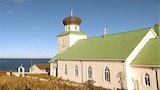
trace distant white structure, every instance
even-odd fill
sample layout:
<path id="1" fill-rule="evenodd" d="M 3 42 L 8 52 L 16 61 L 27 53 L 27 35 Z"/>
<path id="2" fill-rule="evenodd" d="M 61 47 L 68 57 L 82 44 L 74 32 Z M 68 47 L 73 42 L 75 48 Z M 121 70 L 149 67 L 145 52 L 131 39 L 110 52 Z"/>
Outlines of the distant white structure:
<path id="1" fill-rule="evenodd" d="M 7 72 L 7 75 L 14 75 L 18 77 L 20 76 L 24 77 L 26 73 L 25 70 L 25 69 L 22 65 L 22 63 L 18 68 L 17 72 Z"/>
<path id="2" fill-rule="evenodd" d="M 35 64 L 29 68 L 29 73 L 32 74 L 49 74 L 50 72 L 50 65 L 48 64 Z"/>
<path id="3" fill-rule="evenodd" d="M 20 67 L 18 67 L 18 74 L 20 74 L 24 75 L 25 70 L 23 66 L 22 67 L 22 63 Z"/>

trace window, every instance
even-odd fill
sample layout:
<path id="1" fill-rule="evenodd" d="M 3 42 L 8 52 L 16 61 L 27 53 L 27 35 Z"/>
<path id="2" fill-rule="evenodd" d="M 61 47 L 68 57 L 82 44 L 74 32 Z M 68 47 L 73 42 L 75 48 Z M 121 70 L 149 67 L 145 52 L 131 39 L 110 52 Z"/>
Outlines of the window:
<path id="1" fill-rule="evenodd" d="M 65 43 L 63 38 L 62 40 L 62 46 L 64 47 L 65 46 L 64 43 Z"/>
<path id="2" fill-rule="evenodd" d="M 70 31 L 70 26 L 68 26 L 68 31 Z"/>
<path id="3" fill-rule="evenodd" d="M 110 81 L 110 71 L 108 67 L 105 67 L 104 74 L 104 81 Z"/>
<path id="4" fill-rule="evenodd" d="M 77 26 L 75 26 L 75 30 L 77 30 Z"/>
<path id="5" fill-rule="evenodd" d="M 76 64 L 75 69 L 75 76 L 78 76 L 78 66 Z"/>
<path id="6" fill-rule="evenodd" d="M 145 73 L 144 79 L 144 83 L 146 86 L 150 86 L 150 78 L 149 74 Z"/>
<path id="7" fill-rule="evenodd" d="M 20 68 L 20 72 L 23 72 L 23 70 L 24 69 Z"/>
<path id="8" fill-rule="evenodd" d="M 65 74 L 67 74 L 67 65 L 65 63 Z"/>
<path id="9" fill-rule="evenodd" d="M 92 69 L 90 65 L 88 68 L 88 78 L 91 79 L 92 79 Z"/>

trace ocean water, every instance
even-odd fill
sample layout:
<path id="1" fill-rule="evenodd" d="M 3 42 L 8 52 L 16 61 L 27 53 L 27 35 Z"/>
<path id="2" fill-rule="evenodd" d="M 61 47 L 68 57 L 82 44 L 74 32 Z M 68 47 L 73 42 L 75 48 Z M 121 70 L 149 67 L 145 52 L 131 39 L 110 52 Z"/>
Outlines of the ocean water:
<path id="1" fill-rule="evenodd" d="M 47 58 L 42 58 L 44 59 L 40 58 L 41 59 L 37 58 L 31 59 L 26 58 L 28 59 L 24 58 L 0 58 L 0 70 L 6 70 L 17 71 L 17 69 L 22 63 L 22 65 L 25 69 L 25 71 L 29 71 L 29 67 L 34 64 L 36 64 L 49 63 L 47 62 L 51 59 Z"/>

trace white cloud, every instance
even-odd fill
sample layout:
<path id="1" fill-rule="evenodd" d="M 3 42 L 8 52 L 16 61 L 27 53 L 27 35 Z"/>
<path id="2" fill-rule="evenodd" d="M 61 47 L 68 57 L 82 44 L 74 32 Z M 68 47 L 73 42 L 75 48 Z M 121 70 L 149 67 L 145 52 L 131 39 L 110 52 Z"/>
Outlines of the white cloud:
<path id="1" fill-rule="evenodd" d="M 15 2 L 24 2 L 28 0 L 26 0 L 12 0 Z"/>
<path id="2" fill-rule="evenodd" d="M 9 15 L 13 14 L 12 7 L 11 9 L 10 5 L 6 4 L 7 5 L 4 5 L 6 11 Z"/>
<path id="3" fill-rule="evenodd" d="M 12 10 L 9 10 L 8 13 L 9 14 L 11 15 L 13 12 Z"/>
<path id="4" fill-rule="evenodd" d="M 28 1 L 33 1 L 31 0 L 14 0 L 12 1 L 19 4 L 20 3 L 24 3 Z"/>
<path id="5" fill-rule="evenodd" d="M 3 6 L 6 8 L 9 8 L 9 5 L 7 4 Z"/>

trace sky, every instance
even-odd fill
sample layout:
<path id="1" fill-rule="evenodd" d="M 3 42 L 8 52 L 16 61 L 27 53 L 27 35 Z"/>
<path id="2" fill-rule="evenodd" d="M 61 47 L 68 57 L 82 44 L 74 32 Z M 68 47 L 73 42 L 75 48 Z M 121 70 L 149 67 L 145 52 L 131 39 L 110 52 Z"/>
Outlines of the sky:
<path id="1" fill-rule="evenodd" d="M 64 32 L 64 28 L 63 21 L 64 18 L 70 16 L 70 11 L 73 10 L 75 16 L 76 16 L 82 19 L 81 26 L 81 31 L 87 33 L 89 38 L 103 35 L 104 27 L 108 28 L 107 29 L 107 33 L 110 34 L 128 31 L 149 27 L 153 27 L 156 23 L 160 23 L 160 1 L 158 0 L 0 0 L 0 58 L 50 58 L 57 54 L 57 36 L 60 32 Z"/>

